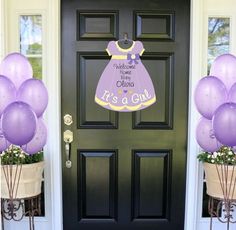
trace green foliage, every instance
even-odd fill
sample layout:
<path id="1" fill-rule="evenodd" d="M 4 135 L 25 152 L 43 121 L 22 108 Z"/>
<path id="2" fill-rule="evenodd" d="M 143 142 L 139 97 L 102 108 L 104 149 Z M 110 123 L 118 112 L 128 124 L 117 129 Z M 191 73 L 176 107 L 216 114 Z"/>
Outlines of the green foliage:
<path id="1" fill-rule="evenodd" d="M 236 165 L 236 156 L 234 151 L 231 147 L 223 146 L 217 151 L 212 153 L 213 152 L 204 152 L 200 153 L 197 157 L 201 162 L 205 162 L 213 164 L 221 164 Z"/>
<path id="2" fill-rule="evenodd" d="M 38 54 L 42 54 L 42 45 L 38 43 L 32 43 L 34 44 L 29 44 L 28 49 L 26 52 L 27 55 Z"/>
<path id="3" fill-rule="evenodd" d="M 42 80 L 42 58 L 34 58 L 28 57 L 28 59 L 31 65 L 32 65 L 34 76 L 34 78 Z"/>
<path id="4" fill-rule="evenodd" d="M 29 155 L 27 154 L 19 147 L 12 145 L 6 150 L 2 152 L 0 156 L 1 162 L 2 165 L 17 164 L 27 164 L 36 163 L 42 161 L 43 161 L 43 151 L 39 151 L 39 152 L 32 155 Z"/>

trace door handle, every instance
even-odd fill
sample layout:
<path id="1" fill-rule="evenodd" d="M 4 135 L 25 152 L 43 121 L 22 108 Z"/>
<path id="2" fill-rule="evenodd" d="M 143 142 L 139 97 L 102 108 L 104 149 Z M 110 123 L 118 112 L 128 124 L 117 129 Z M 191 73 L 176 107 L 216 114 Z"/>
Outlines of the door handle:
<path id="1" fill-rule="evenodd" d="M 69 130 L 65 130 L 67 131 L 64 131 L 64 136 L 63 134 L 64 138 L 65 146 L 66 162 L 66 168 L 70 168 L 72 167 L 71 154 L 71 144 L 73 140 L 73 132 Z"/>

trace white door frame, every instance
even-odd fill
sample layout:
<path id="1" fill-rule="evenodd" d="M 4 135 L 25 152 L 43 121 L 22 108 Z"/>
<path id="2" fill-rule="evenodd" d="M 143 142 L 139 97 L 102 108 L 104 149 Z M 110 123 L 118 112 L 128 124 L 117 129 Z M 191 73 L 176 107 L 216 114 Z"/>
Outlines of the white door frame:
<path id="1" fill-rule="evenodd" d="M 185 230 L 197 230 L 197 224 L 199 216 L 198 209 L 199 185 L 199 177 L 200 175 L 199 164 L 196 157 L 197 156 L 198 148 L 195 139 L 195 129 L 197 122 L 198 115 L 195 108 L 194 101 L 193 93 L 197 82 L 203 74 L 202 65 L 202 59 L 203 35 L 202 30 L 203 24 L 204 4 L 204 0 L 191 0 L 191 11 L 190 34 L 190 47 L 189 80 L 189 101 L 188 124 L 188 140 L 187 163 L 187 169 L 186 173 L 187 177 L 186 184 L 186 189 L 185 226 Z"/>
<path id="2" fill-rule="evenodd" d="M 51 154 L 48 158 L 50 162 L 50 186 L 51 208 L 51 212 L 52 230 L 63 230 L 62 215 L 62 172 L 61 165 L 65 163 L 61 161 L 61 102 L 60 81 L 61 83 L 60 66 L 61 57 L 60 48 L 60 0 L 50 0 L 46 11 L 47 19 L 47 58 L 48 63 L 53 62 L 53 66 L 48 64 L 47 69 L 47 75 L 46 84 L 49 92 L 52 92 L 47 110 L 47 120 L 49 132 L 48 143 L 45 150 Z M 204 0 L 191 0 L 191 22 L 190 49 L 189 98 L 189 114 L 188 145 L 187 168 L 186 195 L 185 226 L 185 230 L 196 230 L 198 214 L 197 208 L 198 186 L 199 165 L 196 159 L 196 154 L 198 149 L 194 139 L 197 116 L 194 106 L 192 92 L 193 94 L 193 89 L 203 72 L 201 68 L 202 66 L 202 46 L 203 36 L 202 31 L 204 7 Z M 7 39 L 7 29 L 5 25 L 4 3 L 8 0 L 0 0 L 1 11 L 0 12 L 0 27 L 1 31 L 0 42 L 1 58 L 8 52 L 6 43 Z"/>
<path id="3" fill-rule="evenodd" d="M 60 35 L 61 31 L 60 4 L 60 0 L 50 0 L 48 7 L 48 24 L 49 26 L 48 31 L 51 31 L 47 34 L 48 44 L 48 59 L 46 60 L 50 60 L 55 64 L 48 66 L 48 76 L 53 76 L 47 80 L 48 91 L 54 92 L 51 99 L 51 105 L 49 102 L 48 108 L 51 108 L 48 112 L 48 120 L 50 127 L 53 131 L 49 137 L 50 146 L 49 146 L 49 152 L 52 151 L 51 158 L 51 205 L 52 215 L 51 213 L 52 221 L 52 230 L 63 230 L 62 198 L 62 168 L 61 166 L 63 162 L 61 160 L 61 89 L 61 63 L 61 57 L 60 48 L 61 44 Z"/>

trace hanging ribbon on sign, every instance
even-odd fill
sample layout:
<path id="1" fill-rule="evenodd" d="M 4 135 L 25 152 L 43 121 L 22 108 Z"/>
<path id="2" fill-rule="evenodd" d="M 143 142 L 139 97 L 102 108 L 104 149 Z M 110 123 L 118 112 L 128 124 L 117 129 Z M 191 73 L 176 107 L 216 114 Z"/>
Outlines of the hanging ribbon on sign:
<path id="1" fill-rule="evenodd" d="M 129 40 L 131 46 L 127 48 L 122 48 L 120 45 L 120 41 L 110 41 L 106 50 L 111 59 L 106 67 L 103 72 L 98 83 L 95 96 L 95 102 L 101 106 L 107 109 L 122 112 L 130 112 L 144 109 L 155 103 L 156 99 L 155 91 L 153 85 L 152 81 L 145 67 L 142 63 L 140 59 L 144 51 L 143 44 L 139 41 L 135 41 Z"/>

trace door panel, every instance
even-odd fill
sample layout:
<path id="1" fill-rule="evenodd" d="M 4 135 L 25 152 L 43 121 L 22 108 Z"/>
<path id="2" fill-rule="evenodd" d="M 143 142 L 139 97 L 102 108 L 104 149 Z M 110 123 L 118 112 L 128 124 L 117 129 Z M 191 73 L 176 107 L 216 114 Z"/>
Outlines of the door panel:
<path id="1" fill-rule="evenodd" d="M 141 110 L 134 113 L 134 124 L 133 128 L 138 129 L 149 129 L 147 128 L 156 129 L 171 129 L 173 122 L 173 86 L 172 88 L 173 82 L 173 53 L 146 53 L 142 59 L 143 63 L 148 70 L 149 73 L 152 78 L 153 84 L 155 89 L 158 102 L 154 104 L 146 110 Z"/>
<path id="2" fill-rule="evenodd" d="M 118 124 L 118 114 L 116 113 L 102 108 L 98 105 L 94 103 L 94 94 L 91 92 L 95 92 L 98 80 L 107 64 L 109 60 L 109 57 L 103 53 L 97 53 L 92 52 L 88 53 L 79 53 L 77 59 L 77 66 L 79 66 L 79 71 L 77 75 L 78 83 L 77 87 L 78 91 L 78 97 L 81 100 L 77 100 L 77 107 L 78 109 L 77 114 L 78 128 L 82 128 L 87 129 L 91 128 L 96 129 L 113 129 L 117 128 Z M 95 67 L 97 68 L 90 68 Z"/>
<path id="3" fill-rule="evenodd" d="M 66 129 L 72 130 L 74 134 L 74 140 L 71 145 L 72 169 L 67 169 L 63 163 L 63 194 L 64 216 L 64 229 L 72 230 L 76 229 L 85 230 L 99 229 L 104 230 L 137 230 L 163 230 L 182 230 L 184 221 L 186 151 L 187 123 L 189 23 L 189 0 L 170 1 L 160 0 L 147 0 L 143 1 L 127 0 L 69 0 L 62 0 L 62 116 L 67 113 L 73 115 L 74 123 L 70 126 L 62 125 L 62 132 Z M 152 79 L 158 102 L 144 110 L 131 113 L 120 113 L 104 109 L 94 102 L 94 97 L 98 81 L 110 58 L 105 51 L 108 41 L 123 38 L 123 33 L 128 33 L 129 37 L 144 42 L 145 52 L 141 59 Z M 63 153 L 63 162 L 65 158 Z"/>
<path id="4" fill-rule="evenodd" d="M 80 180 L 78 192 L 78 196 L 80 201 L 79 220 L 88 219 L 117 219 L 117 152 L 115 151 L 100 152 L 88 151 L 80 151 L 78 160 L 79 170 L 78 175 L 80 175 Z"/>
<path id="5" fill-rule="evenodd" d="M 132 200 L 133 204 L 132 208 L 133 214 L 133 219 L 154 219 L 152 220 L 164 219 L 168 220 L 169 216 L 170 206 L 170 186 L 171 181 L 170 177 L 171 173 L 171 151 L 136 151 L 136 149 L 133 153 L 133 165 L 132 171 L 133 175 L 132 192 Z M 156 196 L 152 194 L 159 194 Z"/>

